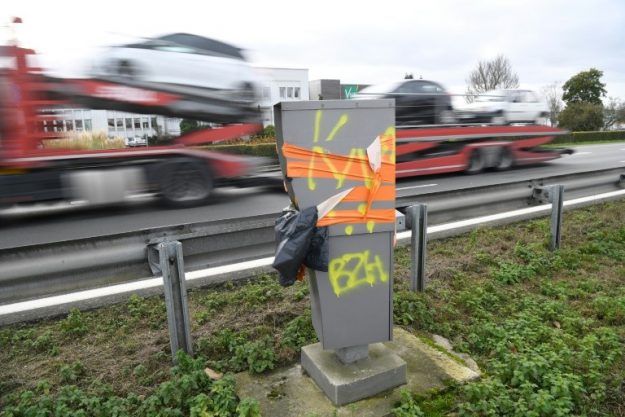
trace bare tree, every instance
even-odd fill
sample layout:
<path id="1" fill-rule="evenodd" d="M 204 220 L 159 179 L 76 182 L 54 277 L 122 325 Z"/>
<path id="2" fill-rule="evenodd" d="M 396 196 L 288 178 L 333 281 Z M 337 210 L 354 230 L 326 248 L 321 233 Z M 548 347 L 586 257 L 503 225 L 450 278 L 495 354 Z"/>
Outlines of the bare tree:
<path id="1" fill-rule="evenodd" d="M 477 67 L 471 71 L 467 80 L 467 93 L 466 100 L 471 103 L 477 94 L 499 88 L 515 88 L 519 86 L 519 79 L 517 74 L 513 72 L 512 67 L 509 61 L 505 56 L 501 54 L 491 60 L 483 61 L 479 61 Z"/>
<path id="2" fill-rule="evenodd" d="M 554 82 L 541 88 L 541 93 L 544 98 L 549 109 L 549 115 L 550 125 L 554 127 L 557 123 L 558 117 L 563 108 L 562 94 L 562 90 L 558 82 Z"/>
<path id="3" fill-rule="evenodd" d="M 603 126 L 604 130 L 609 130 L 616 124 L 622 121 L 623 116 L 625 113 L 625 104 L 619 98 L 613 97 L 609 97 L 607 104 L 604 104 L 603 111 L 604 111 Z"/>

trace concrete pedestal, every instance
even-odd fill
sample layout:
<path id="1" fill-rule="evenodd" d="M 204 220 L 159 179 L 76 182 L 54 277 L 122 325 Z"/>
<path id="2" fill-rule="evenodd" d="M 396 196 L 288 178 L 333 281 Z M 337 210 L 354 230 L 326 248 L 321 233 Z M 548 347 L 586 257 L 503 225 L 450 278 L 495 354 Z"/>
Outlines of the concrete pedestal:
<path id="1" fill-rule="evenodd" d="M 289 368 L 280 369 L 268 374 L 252 375 L 247 371 L 236 374 L 237 386 L 237 395 L 242 398 L 251 397 L 259 401 L 262 415 L 273 417 L 308 417 L 312 416 L 325 417 L 387 417 L 400 399 L 400 392 L 403 387 L 413 393 L 423 395 L 444 390 L 448 387 L 450 382 L 463 383 L 479 378 L 479 370 L 472 359 L 449 352 L 450 348 L 444 345 L 439 346 L 425 343 L 417 337 L 399 328 L 394 328 L 393 341 L 384 343 L 387 348 L 407 363 L 407 384 L 365 399 L 341 407 L 333 404 L 328 397 L 309 376 L 304 375 L 301 365 L 295 365 Z"/>
<path id="2" fill-rule="evenodd" d="M 406 383 L 406 362 L 381 343 L 376 343 L 369 346 L 369 354 L 366 358 L 348 364 L 342 363 L 333 351 L 323 350 L 320 343 L 302 347 L 301 360 L 302 367 L 334 404 L 340 406 L 365 398 L 370 397 L 382 392 Z"/>

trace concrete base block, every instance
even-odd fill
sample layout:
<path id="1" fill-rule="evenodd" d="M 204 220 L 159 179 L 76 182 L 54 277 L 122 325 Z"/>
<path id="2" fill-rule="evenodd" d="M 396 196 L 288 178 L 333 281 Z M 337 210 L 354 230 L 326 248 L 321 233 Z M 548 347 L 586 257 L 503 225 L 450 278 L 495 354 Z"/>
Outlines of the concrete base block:
<path id="1" fill-rule="evenodd" d="M 370 397 L 382 392 L 406 383 L 406 362 L 381 343 L 369 345 L 369 354 L 366 358 L 348 364 L 342 363 L 333 351 L 324 351 L 319 343 L 302 347 L 301 360 L 302 367 L 335 405 L 344 405 L 365 398 Z"/>
<path id="2" fill-rule="evenodd" d="M 260 375 L 252 375 L 247 372 L 236 374 L 237 393 L 240 398 L 251 397 L 259 401 L 262 415 L 273 417 L 389 417 L 392 413 L 392 409 L 400 399 L 400 391 L 403 387 L 416 394 L 423 394 L 444 390 L 450 382 L 466 382 L 479 378 L 479 369 L 472 370 L 465 363 L 469 358 L 461 358 L 440 345 L 425 343 L 421 338 L 395 327 L 392 341 L 383 344 L 407 363 L 407 385 L 385 391 L 371 397 L 343 406 L 336 406 L 311 378 L 305 375 L 300 364 L 291 367 Z"/>

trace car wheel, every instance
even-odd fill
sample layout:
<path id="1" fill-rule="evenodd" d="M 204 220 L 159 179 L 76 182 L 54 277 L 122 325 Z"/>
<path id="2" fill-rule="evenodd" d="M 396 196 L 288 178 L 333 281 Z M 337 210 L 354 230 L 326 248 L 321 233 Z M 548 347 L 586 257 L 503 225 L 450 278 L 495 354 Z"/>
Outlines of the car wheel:
<path id="1" fill-rule="evenodd" d="M 502 147 L 499 152 L 497 161 L 497 165 L 493 168 L 498 171 L 503 171 L 511 168 L 514 164 L 514 157 L 513 153 L 511 149 L 507 147 Z"/>
<path id="2" fill-rule="evenodd" d="M 465 172 L 468 174 L 475 174 L 479 173 L 484 169 L 485 163 L 482 151 L 479 149 L 474 149 L 471 153 L 469 157 L 469 161 Z"/>
<path id="3" fill-rule="evenodd" d="M 208 167 L 198 161 L 188 160 L 166 162 L 156 167 L 159 177 L 158 184 L 160 193 L 161 201 L 165 205 L 171 207 L 189 207 L 201 204 L 205 202 L 211 194 L 214 184 L 213 177 Z"/>

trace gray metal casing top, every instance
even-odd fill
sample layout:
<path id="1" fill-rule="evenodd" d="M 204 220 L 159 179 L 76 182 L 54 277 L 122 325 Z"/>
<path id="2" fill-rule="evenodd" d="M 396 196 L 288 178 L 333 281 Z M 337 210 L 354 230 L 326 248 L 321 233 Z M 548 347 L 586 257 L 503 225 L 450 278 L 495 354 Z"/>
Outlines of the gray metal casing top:
<path id="1" fill-rule="evenodd" d="M 281 148 L 285 142 L 294 145 L 310 149 L 316 145 L 333 154 L 348 155 L 355 149 L 365 150 L 376 137 L 385 133 L 387 129 L 394 128 L 394 100 L 382 99 L 378 100 L 333 100 L 290 102 L 282 102 L 274 105 L 274 116 L 276 123 L 276 137 L 281 170 L 286 175 L 286 159 L 282 156 Z M 335 179 L 313 179 L 317 186 L 314 192 L 308 191 L 308 178 L 286 178 L 286 187 L 291 201 L 300 209 L 316 205 L 339 192 L 354 186 L 363 186 L 363 181 L 346 178 L 338 189 L 339 182 Z M 394 202 L 386 201 L 375 201 L 372 209 L 394 209 Z M 358 210 L 358 202 L 342 202 L 335 209 L 340 210 Z M 344 235 L 344 226 L 336 225 L 329 228 L 330 236 Z M 366 226 L 361 224 L 352 224 L 353 234 L 368 233 Z M 376 224 L 375 231 L 394 231 L 394 224 Z M 319 122 L 318 141 L 314 143 L 315 133 L 315 116 L 319 110 L 321 114 Z M 326 140 L 339 125 L 342 115 L 347 115 L 347 121 L 337 129 L 332 140 Z"/>

